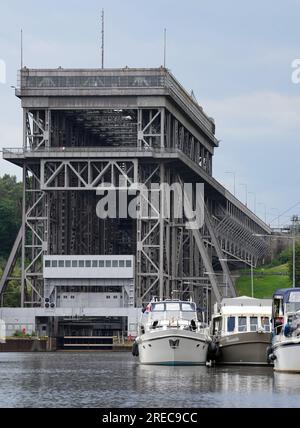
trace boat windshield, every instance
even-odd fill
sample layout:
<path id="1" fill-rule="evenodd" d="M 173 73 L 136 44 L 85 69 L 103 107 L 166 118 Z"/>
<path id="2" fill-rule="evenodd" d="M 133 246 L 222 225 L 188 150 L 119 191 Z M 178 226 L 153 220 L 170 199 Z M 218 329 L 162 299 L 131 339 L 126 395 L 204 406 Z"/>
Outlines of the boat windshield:
<path id="1" fill-rule="evenodd" d="M 286 312 L 288 313 L 300 311 L 300 302 L 290 302 L 286 304 Z"/>
<path id="2" fill-rule="evenodd" d="M 300 310 L 300 293 L 298 292 L 290 292 L 289 299 L 287 303 L 286 304 L 286 312 L 296 312 Z"/>
<path id="3" fill-rule="evenodd" d="M 152 304 L 152 312 L 164 312 L 165 310 L 165 304 L 163 303 L 154 303 L 156 304 Z"/>
<path id="4" fill-rule="evenodd" d="M 163 311 L 171 312 L 175 311 L 180 312 L 178 311 L 187 312 L 194 312 L 196 311 L 196 307 L 194 303 L 184 302 L 160 302 L 156 303 L 153 303 L 151 308 L 152 312 L 165 312 Z"/>
<path id="5" fill-rule="evenodd" d="M 190 321 L 195 319 L 196 313 L 196 307 L 195 303 L 189 302 L 159 302 L 155 303 L 152 303 L 151 311 L 152 315 L 152 319 L 156 320 L 169 319 L 174 320 L 178 319 L 182 319 Z"/>

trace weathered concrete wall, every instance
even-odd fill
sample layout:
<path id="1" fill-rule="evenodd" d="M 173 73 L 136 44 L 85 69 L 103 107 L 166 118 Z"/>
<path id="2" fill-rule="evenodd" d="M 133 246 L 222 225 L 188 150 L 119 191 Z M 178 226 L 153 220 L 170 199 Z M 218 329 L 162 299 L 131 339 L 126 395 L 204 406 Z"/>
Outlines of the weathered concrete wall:
<path id="1" fill-rule="evenodd" d="M 23 339 L 8 339 L 7 338 L 6 343 L 1 343 L 0 346 L 0 352 L 45 352 L 47 349 L 47 340 L 43 340 Z"/>

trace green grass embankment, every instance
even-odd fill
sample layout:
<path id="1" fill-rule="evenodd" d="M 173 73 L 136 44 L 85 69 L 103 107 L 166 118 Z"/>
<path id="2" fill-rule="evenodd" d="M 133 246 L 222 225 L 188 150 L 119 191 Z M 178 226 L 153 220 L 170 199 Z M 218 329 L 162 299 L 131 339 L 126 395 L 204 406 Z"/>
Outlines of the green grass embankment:
<path id="1" fill-rule="evenodd" d="M 259 298 L 271 298 L 273 294 L 276 289 L 281 288 L 286 288 L 291 287 L 291 282 L 288 275 L 288 264 L 282 265 L 270 268 L 259 268 L 254 270 L 254 297 Z M 251 296 L 251 276 L 250 271 L 240 271 L 241 276 L 236 280 L 236 287 L 239 296 Z"/>

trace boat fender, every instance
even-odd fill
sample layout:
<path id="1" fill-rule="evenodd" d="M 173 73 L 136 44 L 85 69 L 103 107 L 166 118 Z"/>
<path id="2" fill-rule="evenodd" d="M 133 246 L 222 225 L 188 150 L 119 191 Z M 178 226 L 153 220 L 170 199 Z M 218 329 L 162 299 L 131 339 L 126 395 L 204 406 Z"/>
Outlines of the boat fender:
<path id="1" fill-rule="evenodd" d="M 272 360 L 271 360 L 270 356 L 273 354 L 273 350 L 271 345 L 269 346 L 268 346 L 266 351 L 267 355 L 267 362 L 270 364 Z"/>
<path id="2" fill-rule="evenodd" d="M 219 343 L 216 343 L 216 346 L 215 357 L 217 360 L 220 359 L 222 351 L 220 347 Z"/>
<path id="3" fill-rule="evenodd" d="M 196 328 L 196 324 L 194 320 L 192 320 L 190 324 L 191 324 L 191 329 L 192 331 L 196 331 L 197 327 Z"/>
<path id="4" fill-rule="evenodd" d="M 208 350 L 208 359 L 215 360 L 219 358 L 220 354 L 220 348 L 218 343 L 213 340 L 209 343 Z"/>
<path id="5" fill-rule="evenodd" d="M 215 342 L 213 341 L 211 341 L 208 348 L 209 353 L 213 354 L 214 355 L 217 349 L 217 346 Z"/>
<path id="6" fill-rule="evenodd" d="M 135 341 L 133 344 L 132 351 L 132 355 L 136 357 L 140 356 L 139 355 L 139 352 L 138 345 Z"/>

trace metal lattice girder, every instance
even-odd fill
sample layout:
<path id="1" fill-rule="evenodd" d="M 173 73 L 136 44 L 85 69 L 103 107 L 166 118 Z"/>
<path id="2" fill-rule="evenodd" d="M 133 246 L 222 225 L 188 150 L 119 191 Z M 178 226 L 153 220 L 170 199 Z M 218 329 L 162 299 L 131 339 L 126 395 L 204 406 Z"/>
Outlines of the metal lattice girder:
<path id="1" fill-rule="evenodd" d="M 25 115 L 24 121 L 26 125 L 25 124 L 25 129 L 24 148 L 30 148 L 33 152 L 50 146 L 49 142 L 50 134 L 50 119 L 51 115 L 49 110 L 34 110 L 30 111 L 25 109 L 24 113 Z"/>
<path id="2" fill-rule="evenodd" d="M 194 238 L 202 259 L 213 290 L 217 302 L 221 302 L 221 295 L 219 290 L 219 286 L 213 268 L 211 260 L 209 256 L 199 229 L 193 227 L 191 231 Z M 193 211 L 192 206 L 192 202 L 186 192 L 184 192 L 184 201 L 186 210 L 189 215 L 188 217 L 192 219 L 192 213 Z M 183 184 L 181 179 L 178 177 L 181 183 Z"/>
<path id="3" fill-rule="evenodd" d="M 41 188 L 44 190 L 95 190 L 106 184 L 112 185 L 119 188 L 120 186 L 120 177 L 124 187 L 129 187 L 137 183 L 138 169 L 137 170 L 138 161 L 125 159 L 109 159 L 105 160 L 41 160 Z"/>
<path id="4" fill-rule="evenodd" d="M 229 270 L 227 262 L 223 259 L 224 254 L 220 246 L 220 244 L 216 235 L 212 224 L 210 220 L 210 215 L 207 208 L 204 199 L 202 202 L 204 206 L 205 212 L 205 222 L 209 231 L 211 237 L 211 241 L 214 246 L 215 249 L 223 271 L 227 279 L 229 288 L 232 294 L 232 297 L 236 297 L 237 293 L 232 280 L 230 271 Z"/>
<path id="5" fill-rule="evenodd" d="M 240 249 L 247 252 L 256 258 L 266 249 L 266 245 L 263 245 L 257 238 L 253 236 L 253 233 L 244 226 L 244 227 L 238 222 L 229 215 L 224 219 L 217 225 L 216 230 L 218 235 L 230 240 L 236 244 L 238 243 Z"/>
<path id="6" fill-rule="evenodd" d="M 7 284 L 8 284 L 9 280 L 9 278 L 13 270 L 14 266 L 16 262 L 17 256 L 21 246 L 23 231 L 22 226 L 19 231 L 13 247 L 12 249 L 0 281 L 0 297 L 5 292 Z"/>

